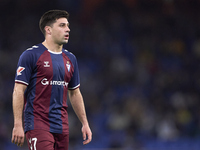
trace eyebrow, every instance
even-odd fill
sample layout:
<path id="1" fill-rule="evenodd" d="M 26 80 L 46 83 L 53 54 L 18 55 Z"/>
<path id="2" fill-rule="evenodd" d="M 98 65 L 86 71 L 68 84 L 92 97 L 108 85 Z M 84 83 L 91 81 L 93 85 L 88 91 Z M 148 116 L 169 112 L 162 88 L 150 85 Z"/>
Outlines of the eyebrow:
<path id="1" fill-rule="evenodd" d="M 65 23 L 61 22 L 60 25 L 65 25 L 69 26 L 69 23 Z"/>

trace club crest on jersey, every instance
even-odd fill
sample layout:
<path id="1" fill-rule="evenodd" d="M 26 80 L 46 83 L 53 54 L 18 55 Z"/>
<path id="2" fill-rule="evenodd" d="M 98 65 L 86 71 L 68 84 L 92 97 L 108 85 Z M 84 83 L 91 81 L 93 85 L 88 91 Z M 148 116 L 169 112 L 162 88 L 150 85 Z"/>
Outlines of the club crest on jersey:
<path id="1" fill-rule="evenodd" d="M 44 67 L 50 67 L 49 62 L 50 61 L 44 61 Z"/>
<path id="2" fill-rule="evenodd" d="M 69 62 L 68 60 L 66 66 L 68 70 L 69 73 L 71 66 L 69 63 Z"/>
<path id="3" fill-rule="evenodd" d="M 26 68 L 19 66 L 17 70 L 17 76 L 22 75 L 22 73 L 21 72 Z"/>

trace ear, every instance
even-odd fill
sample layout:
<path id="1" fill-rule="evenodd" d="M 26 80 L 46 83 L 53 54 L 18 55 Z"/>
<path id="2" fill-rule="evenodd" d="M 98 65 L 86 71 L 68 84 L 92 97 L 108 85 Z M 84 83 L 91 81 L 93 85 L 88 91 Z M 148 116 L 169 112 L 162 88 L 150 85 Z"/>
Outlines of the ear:
<path id="1" fill-rule="evenodd" d="M 51 27 L 49 26 L 45 26 L 45 29 L 44 27 L 46 34 L 51 35 Z"/>

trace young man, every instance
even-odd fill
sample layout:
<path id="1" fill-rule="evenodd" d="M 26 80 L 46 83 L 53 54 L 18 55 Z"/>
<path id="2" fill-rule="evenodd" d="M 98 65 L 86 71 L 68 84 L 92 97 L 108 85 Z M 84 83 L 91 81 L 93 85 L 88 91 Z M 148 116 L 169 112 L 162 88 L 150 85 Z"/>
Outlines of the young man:
<path id="1" fill-rule="evenodd" d="M 78 67 L 75 55 L 62 48 L 64 44 L 68 43 L 70 28 L 69 30 L 68 14 L 66 11 L 58 10 L 50 10 L 41 17 L 39 25 L 45 37 L 44 42 L 34 46 L 31 48 L 23 52 L 19 59 L 15 80 L 13 95 L 14 128 L 12 134 L 12 142 L 20 146 L 22 146 L 24 142 L 24 131 L 26 136 L 27 142 L 30 150 L 67 150 L 69 141 L 69 132 L 67 108 L 67 92 L 69 95 L 70 101 L 74 110 L 82 124 L 83 144 L 88 144 L 92 138 L 92 134 L 87 119 L 82 95 L 79 89 L 80 84 Z M 23 130 L 22 119 L 23 107 L 24 109 L 24 128 Z"/>

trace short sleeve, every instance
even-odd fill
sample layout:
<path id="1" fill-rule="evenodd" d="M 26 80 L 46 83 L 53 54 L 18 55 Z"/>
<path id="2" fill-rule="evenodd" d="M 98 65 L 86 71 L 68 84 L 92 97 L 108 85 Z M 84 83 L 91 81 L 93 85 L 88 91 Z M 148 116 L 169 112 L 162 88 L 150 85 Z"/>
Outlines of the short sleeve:
<path id="1" fill-rule="evenodd" d="M 71 60 L 73 64 L 74 68 L 73 76 L 72 77 L 69 83 L 68 88 L 70 90 L 72 90 L 78 88 L 80 85 L 80 81 L 79 72 L 77 60 L 75 56 L 73 54 L 73 60 Z"/>
<path id="2" fill-rule="evenodd" d="M 26 51 L 23 52 L 20 57 L 18 62 L 15 78 L 15 82 L 17 82 L 27 85 L 29 85 L 29 80 L 30 82 L 31 75 L 33 68 L 33 57 L 31 51 L 26 50 Z"/>

